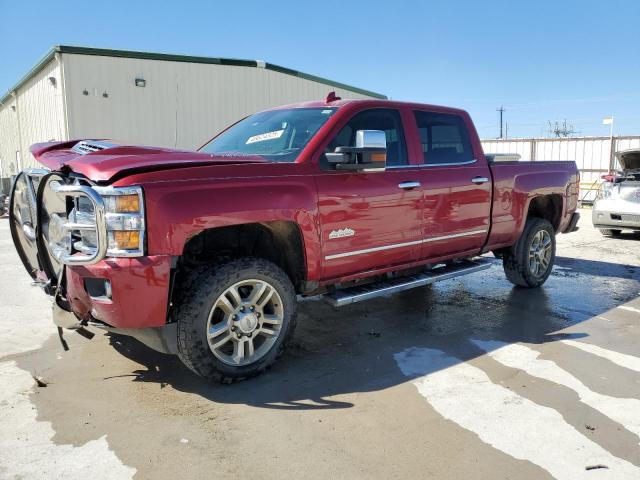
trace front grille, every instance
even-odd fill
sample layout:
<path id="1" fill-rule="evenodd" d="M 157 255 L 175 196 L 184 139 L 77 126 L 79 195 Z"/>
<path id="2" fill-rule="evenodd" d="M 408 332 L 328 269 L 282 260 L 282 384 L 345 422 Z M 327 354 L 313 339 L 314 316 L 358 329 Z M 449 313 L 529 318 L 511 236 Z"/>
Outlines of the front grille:
<path id="1" fill-rule="evenodd" d="M 91 187 L 78 184 L 66 185 L 60 181 L 54 180 L 49 183 L 52 192 L 60 198 L 66 198 L 71 200 L 74 206 L 68 216 L 55 224 L 49 222 L 50 228 L 47 236 L 53 240 L 49 242 L 50 250 L 58 262 L 68 265 L 88 265 L 96 263 L 103 259 L 107 253 L 106 216 L 104 201 L 100 195 Z M 47 204 L 45 198 L 44 200 L 45 207 Z"/>
<path id="2" fill-rule="evenodd" d="M 74 206 L 69 215 L 70 224 L 75 224 L 80 228 L 71 231 L 72 244 L 74 249 L 86 254 L 93 254 L 97 249 L 97 235 L 95 230 L 96 226 L 96 220 L 95 213 L 91 205 L 82 205 L 82 200 L 87 200 L 83 197 L 76 197 Z"/>
<path id="3" fill-rule="evenodd" d="M 622 214 L 621 217 L 622 221 L 625 222 L 640 223 L 640 215 L 626 214 Z"/>

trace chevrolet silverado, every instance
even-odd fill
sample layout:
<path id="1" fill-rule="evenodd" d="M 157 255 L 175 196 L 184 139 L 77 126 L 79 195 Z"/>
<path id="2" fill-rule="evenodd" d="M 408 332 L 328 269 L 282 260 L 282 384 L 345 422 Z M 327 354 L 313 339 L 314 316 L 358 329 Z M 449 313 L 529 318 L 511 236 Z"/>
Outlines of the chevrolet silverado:
<path id="1" fill-rule="evenodd" d="M 9 221 L 15 246 L 29 274 L 53 299 L 53 318 L 62 338 L 62 326 L 88 335 L 87 325 L 135 337 L 156 350 L 177 354 L 187 367 L 207 379 L 228 383 L 263 372 L 281 354 L 295 328 L 297 297 L 321 295 L 336 307 L 486 269 L 491 263 L 480 255 L 490 252 L 502 260 L 507 280 L 520 287 L 539 287 L 549 277 L 555 259 L 555 235 L 576 230 L 579 175 L 574 162 L 548 161 L 520 162 L 484 154 L 469 114 L 459 109 L 383 100 L 342 100 L 330 94 L 326 100 L 278 107 L 249 116 L 223 131 L 195 152 L 127 145 L 104 140 L 81 140 L 36 144 L 30 150 L 43 167 L 22 172 L 12 186 Z"/>

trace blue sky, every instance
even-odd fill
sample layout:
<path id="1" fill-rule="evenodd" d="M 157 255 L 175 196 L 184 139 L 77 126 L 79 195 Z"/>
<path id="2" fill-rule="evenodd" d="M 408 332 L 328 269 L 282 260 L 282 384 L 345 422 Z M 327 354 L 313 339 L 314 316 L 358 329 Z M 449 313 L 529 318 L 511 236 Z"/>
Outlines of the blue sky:
<path id="1" fill-rule="evenodd" d="M 483 139 L 498 136 L 498 107 L 504 104 L 510 136 L 539 136 L 548 130 L 547 122 L 566 119 L 583 135 L 608 135 L 609 127 L 601 124 L 602 116 L 615 116 L 615 134 L 640 134 L 640 2 L 635 0 L 477 1 L 337 1 L 307 2 L 300 0 L 215 2 L 75 1 L 52 2 L 0 0 L 0 92 L 4 93 L 55 44 L 61 44 L 263 60 L 384 93 L 390 98 L 456 106 L 469 110 Z"/>

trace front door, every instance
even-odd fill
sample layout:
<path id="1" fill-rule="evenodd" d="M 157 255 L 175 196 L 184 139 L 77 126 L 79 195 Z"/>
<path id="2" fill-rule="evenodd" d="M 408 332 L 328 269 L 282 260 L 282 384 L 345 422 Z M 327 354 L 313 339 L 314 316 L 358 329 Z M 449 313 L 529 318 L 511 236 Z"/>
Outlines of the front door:
<path id="1" fill-rule="evenodd" d="M 356 114 L 328 145 L 327 151 L 332 151 L 339 146 L 354 146 L 356 130 L 381 130 L 385 132 L 387 143 L 387 169 L 382 172 L 362 172 L 328 171 L 317 176 L 323 259 L 323 279 L 338 278 L 365 271 L 407 263 L 419 259 L 422 237 L 422 212 L 423 202 L 422 189 L 418 186 L 412 186 L 409 169 L 395 168 L 409 163 L 403 125 L 400 113 L 394 109 L 370 109 Z"/>

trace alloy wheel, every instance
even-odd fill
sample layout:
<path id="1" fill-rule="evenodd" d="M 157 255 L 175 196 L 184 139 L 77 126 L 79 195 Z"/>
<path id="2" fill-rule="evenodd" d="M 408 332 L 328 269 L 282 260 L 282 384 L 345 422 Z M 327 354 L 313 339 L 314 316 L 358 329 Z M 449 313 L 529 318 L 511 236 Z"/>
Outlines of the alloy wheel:
<path id="1" fill-rule="evenodd" d="M 533 236 L 529 251 L 529 267 L 530 271 L 534 276 L 539 277 L 544 275 L 549 267 L 551 262 L 552 252 L 552 240 L 550 234 L 545 230 L 540 230 Z"/>
<path id="2" fill-rule="evenodd" d="M 284 316 L 283 302 L 275 288 L 265 280 L 249 279 L 237 283 L 226 289 L 215 301 L 210 311 L 207 323 L 207 338 L 210 349 L 217 358 L 226 364 L 234 366 L 243 366 L 251 364 L 259 360 L 267 354 L 276 342 L 281 332 Z"/>

